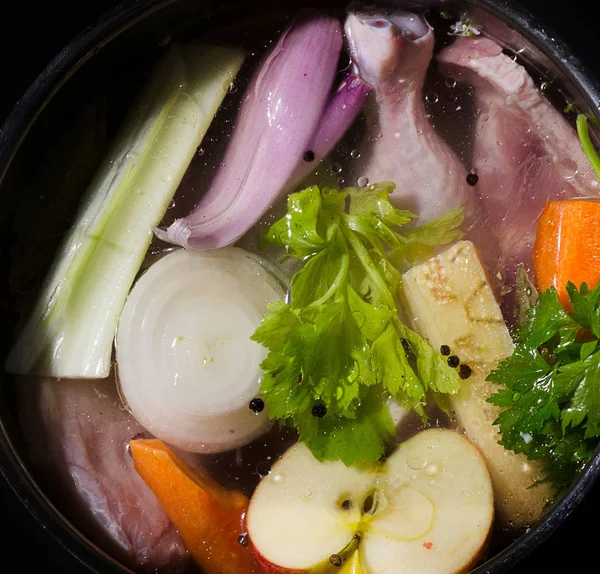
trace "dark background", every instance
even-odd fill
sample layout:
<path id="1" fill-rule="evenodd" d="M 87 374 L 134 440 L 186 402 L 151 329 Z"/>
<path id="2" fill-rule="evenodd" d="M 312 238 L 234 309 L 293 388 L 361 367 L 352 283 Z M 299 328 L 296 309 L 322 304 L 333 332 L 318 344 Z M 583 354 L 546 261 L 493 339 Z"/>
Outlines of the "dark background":
<path id="1" fill-rule="evenodd" d="M 0 125 L 35 77 L 60 50 L 83 29 L 92 24 L 107 10 L 118 3 L 114 0 L 91 0 L 74 3 L 64 1 L 35 3 L 24 0 L 7 0 L 2 3 L 0 22 Z M 51 573 L 57 571 L 66 574 L 89 574 L 90 572 L 65 551 L 32 519 L 0 474 L 0 518 L 4 524 L 0 538 L 1 571 L 5 571 L 9 562 L 16 560 L 20 571 L 44 570 Z M 515 568 L 511 572 L 554 572 L 564 569 L 574 572 L 596 569 L 590 566 L 598 543 L 597 514 L 600 509 L 600 484 L 548 541 Z M 521 0 L 520 3 L 540 18 L 563 39 L 596 76 L 600 78 L 600 36 L 589 10 L 596 4 L 593 0 Z"/>

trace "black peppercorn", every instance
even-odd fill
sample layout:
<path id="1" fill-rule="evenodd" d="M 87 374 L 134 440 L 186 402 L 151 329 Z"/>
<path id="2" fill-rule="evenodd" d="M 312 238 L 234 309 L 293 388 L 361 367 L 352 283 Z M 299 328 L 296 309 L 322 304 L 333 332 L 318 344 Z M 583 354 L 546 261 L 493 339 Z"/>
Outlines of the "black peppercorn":
<path id="1" fill-rule="evenodd" d="M 315 155 L 313 151 L 311 150 L 309 150 L 305 152 L 303 157 L 304 161 L 309 162 L 310 162 L 314 161 L 315 157 Z"/>
<path id="2" fill-rule="evenodd" d="M 327 409 L 325 405 L 321 404 L 318 404 L 313 406 L 312 411 L 312 415 L 318 418 L 320 418 L 324 417 L 327 411 Z"/>
<path id="3" fill-rule="evenodd" d="M 263 400 L 259 398 L 255 398 L 250 401 L 249 406 L 249 407 L 253 412 L 258 413 L 262 412 L 263 411 L 265 406 Z"/>
<path id="4" fill-rule="evenodd" d="M 460 367 L 459 371 L 459 375 L 461 379 L 467 379 L 471 376 L 472 370 L 469 366 L 465 364 L 461 364 Z"/>
<path id="5" fill-rule="evenodd" d="M 460 360 L 459 359 L 456 355 L 453 355 L 449 357 L 448 356 L 447 363 L 450 367 L 455 368 L 460 364 Z"/>
<path id="6" fill-rule="evenodd" d="M 469 173 L 466 178 L 467 185 L 474 186 L 477 184 L 479 178 L 477 174 L 473 173 Z"/>
<path id="7" fill-rule="evenodd" d="M 238 542 L 240 545 L 245 547 L 248 546 L 249 542 L 249 538 L 248 533 L 243 533 L 238 536 Z"/>
<path id="8" fill-rule="evenodd" d="M 444 356 L 446 356 L 450 355 L 450 347 L 447 345 L 441 345 L 440 349 L 440 353 Z"/>

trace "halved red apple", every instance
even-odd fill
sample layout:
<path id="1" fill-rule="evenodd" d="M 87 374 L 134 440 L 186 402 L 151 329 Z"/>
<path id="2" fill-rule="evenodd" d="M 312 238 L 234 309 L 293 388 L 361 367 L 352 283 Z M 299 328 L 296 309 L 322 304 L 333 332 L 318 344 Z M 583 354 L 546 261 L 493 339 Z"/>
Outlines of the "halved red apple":
<path id="1" fill-rule="evenodd" d="M 448 574 L 464 571 L 482 551 L 493 521 L 494 511 L 491 481 L 483 458 L 467 439 L 450 430 L 428 429 L 401 444 L 384 464 L 346 467 L 342 462 L 317 461 L 304 444 L 293 445 L 273 467 L 270 474 L 261 481 L 251 500 L 247 515 L 248 533 L 263 572 L 282 574 L 340 572 L 347 574 L 395 574 L 399 573 Z"/>

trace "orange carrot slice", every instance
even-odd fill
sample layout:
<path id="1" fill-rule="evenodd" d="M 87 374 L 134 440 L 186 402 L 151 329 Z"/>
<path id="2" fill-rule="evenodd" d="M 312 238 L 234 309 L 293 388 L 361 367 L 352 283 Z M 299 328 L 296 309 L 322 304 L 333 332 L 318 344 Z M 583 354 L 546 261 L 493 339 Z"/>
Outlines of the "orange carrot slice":
<path id="1" fill-rule="evenodd" d="M 578 288 L 584 281 L 591 288 L 595 287 L 600 280 L 600 202 L 589 200 L 568 200 L 564 201 L 550 201 L 542 213 L 539 221 L 533 253 L 533 262 L 538 288 L 541 292 L 552 286 L 556 288 L 561 302 L 567 310 L 571 310 L 565 286 L 571 280 Z"/>
<path id="2" fill-rule="evenodd" d="M 240 492 L 227 490 L 205 474 L 191 467 L 161 441 L 156 439 L 140 439 L 129 442 L 136 470 L 156 496 L 180 534 L 190 552 L 206 574 L 259 574 L 260 570 L 250 548 L 239 544 L 238 539 L 244 530 L 244 521 L 248 503 L 247 497 Z"/>

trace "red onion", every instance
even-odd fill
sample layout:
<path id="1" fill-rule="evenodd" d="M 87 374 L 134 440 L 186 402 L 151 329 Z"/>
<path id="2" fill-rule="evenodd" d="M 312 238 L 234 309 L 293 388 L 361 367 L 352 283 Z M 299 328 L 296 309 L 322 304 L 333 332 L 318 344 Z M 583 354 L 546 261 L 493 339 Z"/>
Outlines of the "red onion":
<path id="1" fill-rule="evenodd" d="M 326 108 L 320 124 L 307 149 L 314 154 L 314 161 L 308 162 L 303 160 L 299 163 L 288 187 L 292 187 L 307 175 L 312 170 L 315 163 L 327 156 L 356 118 L 363 106 L 371 90 L 369 86 L 353 73 L 349 73 L 344 79 L 330 100 Z"/>
<path id="2" fill-rule="evenodd" d="M 157 236 L 169 242 L 200 250 L 214 249 L 233 243 L 255 224 L 282 192 L 298 181 L 311 170 L 311 164 L 302 160 L 306 151 L 313 151 L 316 158 L 322 158 L 333 148 L 359 112 L 369 88 L 350 74 L 330 100 L 330 94 L 342 45 L 341 25 L 337 20 L 329 17 L 295 21 L 283 34 L 278 43 L 254 75 L 244 98 L 232 137 L 221 165 L 208 189 L 193 212 L 184 218 L 177 220 L 166 230 L 156 230 Z"/>

